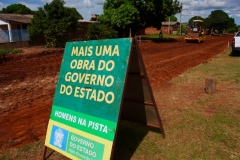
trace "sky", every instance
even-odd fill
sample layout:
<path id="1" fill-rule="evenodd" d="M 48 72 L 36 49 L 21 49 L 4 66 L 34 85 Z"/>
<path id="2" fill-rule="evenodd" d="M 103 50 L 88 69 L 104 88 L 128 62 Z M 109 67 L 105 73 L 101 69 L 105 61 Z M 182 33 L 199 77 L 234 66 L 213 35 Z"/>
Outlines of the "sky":
<path id="1" fill-rule="evenodd" d="M 179 14 L 174 15 L 176 16 L 179 22 L 188 22 L 189 19 L 195 16 L 200 16 L 204 18 L 208 17 L 211 13 L 212 11 L 217 10 L 222 10 L 227 13 L 228 13 L 229 17 L 231 17 L 235 19 L 235 23 L 240 26 L 240 0 L 177 0 L 183 5 L 183 9 L 181 15 Z M 79 13 L 83 16 L 84 20 L 90 20 L 92 14 L 103 14 L 103 5 L 105 1 L 106 0 L 65 0 L 65 6 L 69 7 L 73 7 L 77 9 Z M 7 7 L 8 5 L 20 3 L 26 6 L 32 10 L 38 10 L 38 7 L 42 7 L 47 3 L 51 3 L 52 0 L 0 0 L 0 10 Z"/>

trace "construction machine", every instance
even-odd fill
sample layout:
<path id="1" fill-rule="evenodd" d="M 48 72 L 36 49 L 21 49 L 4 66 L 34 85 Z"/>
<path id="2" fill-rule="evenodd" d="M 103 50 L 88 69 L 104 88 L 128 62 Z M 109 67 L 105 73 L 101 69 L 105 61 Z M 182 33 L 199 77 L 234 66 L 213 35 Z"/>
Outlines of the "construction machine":
<path id="1" fill-rule="evenodd" d="M 201 23 L 204 21 L 200 20 L 193 20 L 193 26 L 192 26 L 189 28 L 188 29 L 185 37 L 185 41 L 188 42 L 192 41 L 192 42 L 196 41 L 197 42 L 204 42 L 205 40 L 205 32 L 203 28 L 202 30 Z"/>

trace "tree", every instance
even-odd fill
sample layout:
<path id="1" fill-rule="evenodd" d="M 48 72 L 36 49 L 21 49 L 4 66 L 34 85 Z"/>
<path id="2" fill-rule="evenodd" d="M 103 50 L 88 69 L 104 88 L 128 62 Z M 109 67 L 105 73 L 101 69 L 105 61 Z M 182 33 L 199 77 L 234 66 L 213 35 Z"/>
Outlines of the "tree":
<path id="1" fill-rule="evenodd" d="M 210 15 L 206 18 L 206 21 L 207 25 L 206 25 L 211 31 L 213 30 L 217 30 L 219 34 L 223 33 L 225 29 L 226 30 L 230 25 L 231 27 L 234 26 L 235 23 L 234 22 L 231 18 L 229 18 L 228 14 L 221 10 L 215 10 L 213 11 L 212 11 Z"/>
<path id="2" fill-rule="evenodd" d="M 34 36 L 41 35 L 43 34 L 47 44 L 47 47 L 62 47 L 64 46 L 66 41 L 67 41 L 67 33 L 70 31 L 74 31 L 80 28 L 80 24 L 78 22 L 79 19 L 83 19 L 81 15 L 77 12 L 75 8 L 72 8 L 64 7 L 65 2 L 63 1 L 65 0 L 54 0 L 50 3 L 43 6 L 45 7 L 40 7 L 31 20 L 30 25 L 30 27 L 28 28 L 30 36 Z"/>
<path id="3" fill-rule="evenodd" d="M 177 17 L 176 17 L 172 15 L 173 16 L 168 16 L 166 19 L 166 21 L 169 21 L 169 17 L 171 22 L 172 21 L 176 22 L 177 21 Z"/>
<path id="4" fill-rule="evenodd" d="M 32 14 L 33 12 L 33 11 L 24 5 L 22 4 L 14 4 L 7 6 L 8 7 L 2 9 L 0 12 L 1 13 L 17 14 Z"/>
<path id="5" fill-rule="evenodd" d="M 116 38 L 117 36 L 117 35 L 116 31 L 109 27 L 105 25 L 101 24 L 92 24 L 88 27 L 87 38 L 90 40 L 106 39 L 111 38 Z"/>
<path id="6" fill-rule="evenodd" d="M 181 24 L 181 27 L 178 27 L 178 32 L 181 36 L 183 32 L 185 35 L 187 33 L 187 29 L 186 25 Z M 181 32 L 180 30 L 181 28 Z"/>
<path id="7" fill-rule="evenodd" d="M 188 23 L 191 27 L 193 24 L 193 20 L 203 20 L 204 23 L 205 19 L 200 16 L 195 16 L 191 18 L 190 18 L 188 22 Z M 203 25 L 203 24 L 202 23 L 202 25 Z"/>
<path id="8" fill-rule="evenodd" d="M 134 36 L 137 30 L 151 26 L 155 27 L 159 29 L 161 26 L 161 22 L 165 21 L 167 17 L 181 12 L 182 7 L 179 2 L 178 0 L 150 0 L 146 1 L 142 0 L 134 0 L 136 1 L 128 0 L 106 0 L 104 4 L 103 9 L 104 14 L 100 15 L 99 20 L 100 22 L 105 24 L 111 26 L 118 31 L 118 33 L 126 33 L 121 36 L 127 36 L 129 32 L 131 29 L 131 33 L 133 37 Z M 120 36 L 122 35 L 121 34 L 118 35 Z"/>
<path id="9" fill-rule="evenodd" d="M 228 23 L 227 32 L 230 33 L 234 33 L 238 31 L 238 27 L 235 23 L 235 22 L 234 18 L 230 18 Z"/>
<path id="10" fill-rule="evenodd" d="M 125 33 L 129 32 L 129 29 L 133 26 L 138 23 L 140 23 L 139 16 L 139 11 L 130 3 L 125 3 L 124 0 L 115 1 L 111 2 L 111 0 L 107 0 L 104 4 L 103 9 L 104 7 L 104 14 L 99 16 L 99 21 L 102 23 L 112 27 L 113 28 L 117 30 L 118 30 L 119 37 L 120 37 Z M 129 34 L 125 35 L 128 36 L 128 35 Z"/>

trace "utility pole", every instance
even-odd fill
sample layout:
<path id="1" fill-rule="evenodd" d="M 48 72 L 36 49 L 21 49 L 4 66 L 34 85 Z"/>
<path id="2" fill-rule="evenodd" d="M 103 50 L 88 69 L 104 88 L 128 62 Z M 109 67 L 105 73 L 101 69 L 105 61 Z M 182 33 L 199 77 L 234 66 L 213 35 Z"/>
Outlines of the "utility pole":
<path id="1" fill-rule="evenodd" d="M 168 34 L 170 34 L 170 18 L 169 16 L 169 21 L 168 30 Z"/>
<path id="2" fill-rule="evenodd" d="M 181 17 L 182 11 L 181 9 L 180 16 L 180 35 L 182 35 L 181 20 Z M 182 2 L 181 5 L 182 7 Z"/>
<path id="3" fill-rule="evenodd" d="M 180 35 L 182 35 L 182 31 L 181 24 L 181 11 L 180 13 Z"/>

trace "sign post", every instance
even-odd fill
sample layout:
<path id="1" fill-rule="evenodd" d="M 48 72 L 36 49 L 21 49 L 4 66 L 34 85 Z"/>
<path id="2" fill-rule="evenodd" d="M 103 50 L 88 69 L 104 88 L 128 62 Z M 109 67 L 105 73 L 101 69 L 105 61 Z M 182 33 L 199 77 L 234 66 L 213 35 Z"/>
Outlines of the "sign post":
<path id="1" fill-rule="evenodd" d="M 46 135 L 45 148 L 43 159 L 45 159 L 47 147 L 51 148 L 56 151 L 72 159 L 97 160 L 107 160 L 112 158 L 113 150 L 116 137 L 118 122 L 122 117 L 131 121 L 142 122 L 141 117 L 136 116 L 131 120 L 131 114 L 127 114 L 128 112 L 138 108 L 136 104 L 140 102 L 138 101 L 131 104 L 136 108 L 129 108 L 128 97 L 130 101 L 135 101 L 134 96 L 130 96 L 132 91 L 128 89 L 132 82 L 126 83 L 128 80 L 133 81 L 132 76 L 128 74 L 129 69 L 131 71 L 138 67 L 134 64 L 129 67 L 129 60 L 139 62 L 139 57 L 135 55 L 138 52 L 136 40 L 131 38 L 123 38 L 119 39 L 113 39 L 93 41 L 68 42 L 65 48 L 62 63 L 56 88 Z M 160 118 L 157 111 L 156 115 L 159 121 L 161 132 L 163 130 Z M 140 88 L 143 86 L 137 78 L 137 84 L 140 84 Z M 132 58 L 132 50 L 135 50 Z M 121 112 L 123 112 L 123 116 L 120 117 Z M 144 67 L 141 62 L 141 67 Z"/>

